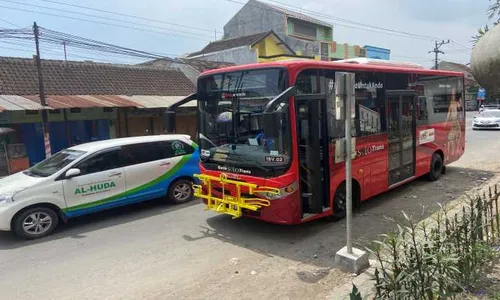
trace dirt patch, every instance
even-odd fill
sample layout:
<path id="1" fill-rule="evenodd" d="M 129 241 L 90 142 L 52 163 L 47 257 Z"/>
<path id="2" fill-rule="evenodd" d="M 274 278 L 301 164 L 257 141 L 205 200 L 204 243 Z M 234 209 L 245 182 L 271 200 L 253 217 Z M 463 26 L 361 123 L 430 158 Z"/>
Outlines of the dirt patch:
<path id="1" fill-rule="evenodd" d="M 500 254 L 498 251 L 500 248 L 496 248 L 497 252 L 493 260 L 485 267 L 484 271 L 473 289 L 471 289 L 468 293 L 464 293 L 458 296 L 457 299 L 472 300 L 500 300 Z"/>

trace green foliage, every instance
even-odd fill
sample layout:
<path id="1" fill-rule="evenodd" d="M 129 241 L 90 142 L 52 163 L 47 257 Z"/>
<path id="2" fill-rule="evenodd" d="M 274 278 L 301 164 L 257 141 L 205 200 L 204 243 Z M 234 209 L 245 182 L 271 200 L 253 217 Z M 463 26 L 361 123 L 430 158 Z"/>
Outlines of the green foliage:
<path id="1" fill-rule="evenodd" d="M 381 240 L 376 242 L 375 249 L 371 250 L 378 261 L 378 266 L 375 273 L 376 289 L 376 299 L 411 299 L 420 300 L 451 299 L 459 292 L 471 289 L 479 278 L 484 265 L 492 258 L 491 246 L 497 244 L 500 237 L 499 231 L 498 200 L 500 193 L 496 186 L 487 194 L 469 199 L 468 203 L 452 215 L 442 207 L 433 223 L 418 223 L 403 213 L 405 219 L 398 224 L 395 232 L 383 235 Z"/>
<path id="2" fill-rule="evenodd" d="M 492 4 L 488 7 L 487 12 L 488 19 L 491 20 L 496 18 L 496 21 L 494 21 L 493 26 L 494 27 L 500 23 L 500 0 L 494 0 Z M 478 33 L 474 36 L 472 38 L 472 42 L 474 46 L 484 34 L 488 32 L 490 29 L 487 24 L 486 26 L 485 24 L 484 28 L 480 28 L 478 29 Z M 489 0 L 491 4 L 492 1 L 493 0 Z"/>
<path id="3" fill-rule="evenodd" d="M 362 300 L 362 297 L 356 285 L 354 283 L 353 286 L 352 290 L 350 294 L 350 300 Z"/>

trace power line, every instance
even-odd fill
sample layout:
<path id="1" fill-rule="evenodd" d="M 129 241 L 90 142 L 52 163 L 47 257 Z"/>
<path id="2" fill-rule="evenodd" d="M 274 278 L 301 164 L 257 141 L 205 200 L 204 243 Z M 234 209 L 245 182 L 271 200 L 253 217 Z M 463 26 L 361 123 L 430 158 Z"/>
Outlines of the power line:
<path id="1" fill-rule="evenodd" d="M 21 28 L 21 26 L 19 26 L 8 21 L 4 19 L 0 19 L 0 21 L 1 21 L 12 26 L 19 28 Z"/>
<path id="2" fill-rule="evenodd" d="M 33 13 L 45 15 L 73 20 L 84 21 L 82 22 L 94 23 L 103 25 L 123 28 L 135 30 L 140 31 L 153 33 L 157 34 L 174 36 L 191 39 L 201 40 L 206 42 L 210 40 L 197 39 L 197 38 L 174 34 L 158 31 L 141 28 L 134 27 L 125 25 L 109 23 L 93 20 L 91 20 L 75 17 L 66 16 L 54 14 L 53 13 L 43 12 L 25 9 L 20 8 L 16 8 L 4 6 L 0 6 L 0 8 Z M 0 0 L 1 2 L 5 0 Z"/>
<path id="3" fill-rule="evenodd" d="M 45 9 L 58 11 L 66 13 L 84 16 L 94 18 L 98 18 L 111 21 L 118 22 L 122 22 L 122 23 L 135 25 L 164 30 L 168 30 L 181 33 L 190 34 L 198 36 L 207 37 L 207 35 L 174 29 L 151 25 L 144 24 L 140 23 L 127 21 L 113 18 L 78 12 L 62 9 L 43 6 L 16 1 L 10 0 L 0 0 L 0 1 L 5 2 L 22 5 L 31 7 Z"/>
<path id="4" fill-rule="evenodd" d="M 64 43 L 69 49 L 78 49 L 78 51 L 85 51 L 84 54 L 96 55 L 95 52 L 103 54 L 106 56 L 119 57 L 138 60 L 142 62 L 153 59 L 162 59 L 173 60 L 169 57 L 175 57 L 181 55 L 153 53 L 115 45 L 108 43 L 64 33 L 48 29 L 42 27 L 38 27 L 40 34 L 39 41 L 40 47 L 44 50 L 54 51 L 53 48 L 44 48 L 48 45 L 60 47 Z M 22 47 L 33 47 L 28 43 L 34 39 L 32 34 L 26 34 L 26 29 L 9 30 L 5 29 L 0 29 L 0 38 L 7 39 L 15 39 L 17 42 L 7 42 L 15 45 L 16 44 Z M 62 56 L 61 49 L 56 49 L 57 55 Z M 69 54 L 76 57 L 89 58 L 81 55 L 77 55 Z M 186 63 L 178 60 L 177 63 Z M 102 57 L 96 60 L 104 60 Z"/>
<path id="5" fill-rule="evenodd" d="M 103 56 L 94 54 L 95 53 L 89 53 L 96 56 L 88 56 L 77 54 L 72 53 L 74 52 L 69 52 L 67 56 L 73 57 L 99 62 L 116 63 L 123 64 L 127 62 L 115 56 L 111 55 L 107 55 Z M 25 49 L 5 47 L 0 47 L 2 49 L 20 51 L 33 53 L 34 49 L 33 45 L 28 45 L 20 43 L 13 42 L 0 40 L 0 43 L 4 43 L 19 46 Z M 56 57 L 59 59 L 64 53 L 60 50 L 56 49 L 41 45 L 40 46 L 42 51 L 50 57 Z M 145 60 L 135 57 L 129 57 L 129 59 L 132 59 L 144 61 Z M 71 50 L 80 53 L 81 49 L 73 49 Z M 86 53 L 89 54 L 88 50 Z"/>
<path id="6" fill-rule="evenodd" d="M 94 8 L 92 7 L 79 5 L 66 3 L 57 1 L 49 0 L 37 0 L 40 1 L 72 7 L 85 9 L 104 13 L 133 18 L 148 21 L 150 21 L 167 25 L 169 25 L 181 27 L 198 30 L 209 32 L 213 33 L 215 31 L 209 29 L 191 26 L 183 25 L 175 23 L 167 22 L 159 20 L 133 15 L 115 12 L 110 11 L 102 9 Z"/>

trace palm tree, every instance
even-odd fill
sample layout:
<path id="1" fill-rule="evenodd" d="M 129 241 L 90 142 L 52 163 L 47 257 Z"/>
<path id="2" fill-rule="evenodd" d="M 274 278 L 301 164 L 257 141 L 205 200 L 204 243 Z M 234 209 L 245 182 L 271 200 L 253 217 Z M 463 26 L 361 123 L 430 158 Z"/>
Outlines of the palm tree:
<path id="1" fill-rule="evenodd" d="M 500 0 L 494 0 L 494 3 L 489 6 L 487 11 L 487 15 L 489 20 L 497 18 L 495 22 L 494 20 L 493 27 L 499 24 L 500 22 Z M 478 30 L 478 34 L 472 37 L 472 43 L 475 45 L 480 38 L 487 32 L 491 29 L 486 24 L 484 28 L 479 28 Z M 492 2 L 492 0 L 488 1 Z"/>

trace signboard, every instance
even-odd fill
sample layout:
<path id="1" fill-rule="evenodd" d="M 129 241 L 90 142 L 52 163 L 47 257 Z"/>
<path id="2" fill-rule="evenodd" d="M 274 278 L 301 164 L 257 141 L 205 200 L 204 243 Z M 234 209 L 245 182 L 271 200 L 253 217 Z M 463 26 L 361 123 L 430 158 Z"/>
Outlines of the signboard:
<path id="1" fill-rule="evenodd" d="M 480 88 L 478 91 L 477 98 L 479 100 L 485 100 L 486 94 L 486 92 L 484 88 Z"/>

